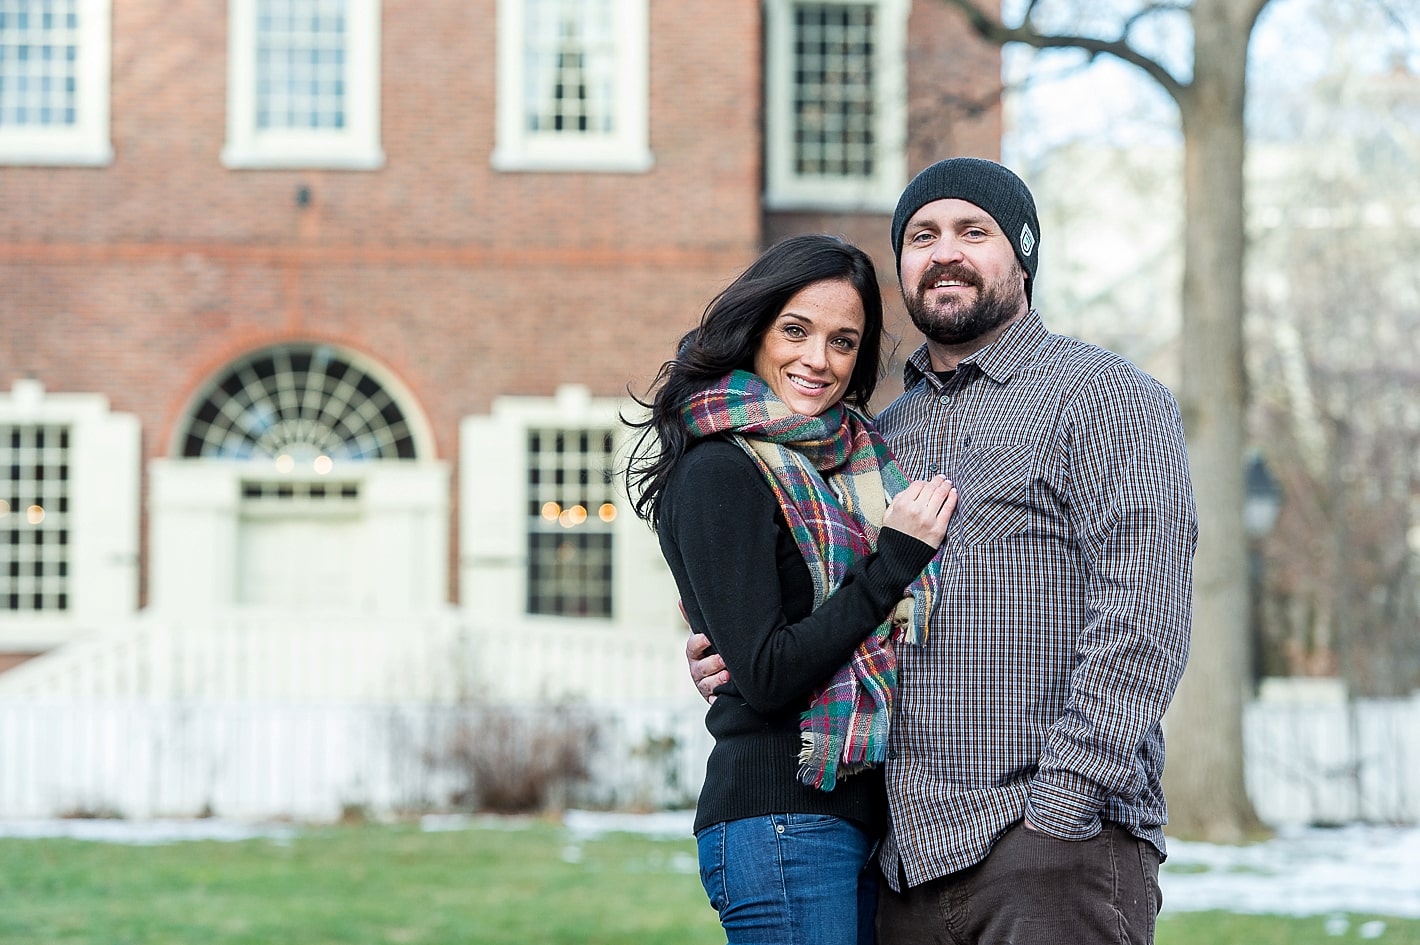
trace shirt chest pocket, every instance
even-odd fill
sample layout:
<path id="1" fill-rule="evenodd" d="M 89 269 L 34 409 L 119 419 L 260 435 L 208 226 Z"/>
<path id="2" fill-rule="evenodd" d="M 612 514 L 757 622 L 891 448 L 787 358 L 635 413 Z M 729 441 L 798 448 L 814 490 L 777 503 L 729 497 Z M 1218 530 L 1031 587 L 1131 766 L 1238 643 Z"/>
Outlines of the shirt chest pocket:
<path id="1" fill-rule="evenodd" d="M 979 442 L 967 445 L 959 466 L 957 482 L 961 500 L 953 523 L 959 527 L 958 539 L 968 546 L 997 541 L 1024 533 L 1029 529 L 1031 514 L 1028 491 L 1038 465 L 1038 451 L 1035 445 L 1023 444 Z"/>

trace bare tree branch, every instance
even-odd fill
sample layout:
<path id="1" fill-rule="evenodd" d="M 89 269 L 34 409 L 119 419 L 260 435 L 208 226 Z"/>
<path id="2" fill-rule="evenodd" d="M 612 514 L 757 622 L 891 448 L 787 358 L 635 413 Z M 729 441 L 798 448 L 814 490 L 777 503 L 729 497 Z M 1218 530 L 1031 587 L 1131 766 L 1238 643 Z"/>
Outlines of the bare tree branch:
<path id="1" fill-rule="evenodd" d="M 1141 9 L 1127 18 L 1122 31 L 1122 36 L 1127 37 L 1134 27 L 1155 14 L 1164 13 L 1189 13 L 1192 8 L 1191 3 L 1183 2 L 1162 2 L 1145 4 Z"/>
<path id="2" fill-rule="evenodd" d="M 1040 33 L 1030 23 L 1030 15 L 1035 11 L 1036 2 L 1031 2 L 1026 18 L 1020 27 L 1008 27 L 996 17 L 985 12 L 972 0 L 942 0 L 964 14 L 973 30 L 985 40 L 1000 45 L 1014 41 L 1038 49 L 1057 48 L 1072 48 L 1084 50 L 1091 56 L 1110 55 L 1135 66 L 1150 76 L 1177 102 L 1189 87 L 1177 79 L 1158 61 L 1138 51 L 1126 39 L 1108 40 L 1082 35 Z M 1173 4 L 1157 4 L 1160 9 Z"/>

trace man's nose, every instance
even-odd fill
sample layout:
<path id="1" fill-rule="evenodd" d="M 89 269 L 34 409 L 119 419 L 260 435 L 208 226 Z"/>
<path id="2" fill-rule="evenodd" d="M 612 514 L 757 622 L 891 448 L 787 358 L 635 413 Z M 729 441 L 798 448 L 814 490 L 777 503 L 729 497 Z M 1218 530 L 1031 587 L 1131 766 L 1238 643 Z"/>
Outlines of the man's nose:
<path id="1" fill-rule="evenodd" d="M 932 262 L 937 263 L 943 263 L 959 261 L 963 258 L 962 251 L 962 244 L 955 238 L 948 236 L 943 236 L 933 243 Z"/>

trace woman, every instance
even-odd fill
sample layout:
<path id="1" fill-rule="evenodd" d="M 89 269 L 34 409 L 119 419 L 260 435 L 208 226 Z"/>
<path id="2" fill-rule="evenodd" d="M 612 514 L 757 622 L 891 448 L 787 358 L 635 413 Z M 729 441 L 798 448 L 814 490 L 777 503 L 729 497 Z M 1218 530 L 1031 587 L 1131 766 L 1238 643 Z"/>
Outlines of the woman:
<path id="1" fill-rule="evenodd" d="M 768 250 L 708 306 L 699 327 L 682 340 L 676 359 L 662 367 L 627 472 L 636 511 L 655 526 L 692 629 L 707 634 L 731 672 L 706 715 L 714 741 L 695 821 L 702 880 L 731 944 L 753 942 L 860 945 L 871 941 L 877 879 L 872 854 L 885 817 L 881 773 L 870 769 L 884 754 L 895 665 L 889 643 L 890 617 L 909 587 L 933 561 L 957 497 L 946 479 L 907 484 L 864 415 L 878 378 L 882 307 L 873 263 L 861 250 L 832 236 L 791 237 Z M 920 619 L 930 582 L 913 585 Z"/>

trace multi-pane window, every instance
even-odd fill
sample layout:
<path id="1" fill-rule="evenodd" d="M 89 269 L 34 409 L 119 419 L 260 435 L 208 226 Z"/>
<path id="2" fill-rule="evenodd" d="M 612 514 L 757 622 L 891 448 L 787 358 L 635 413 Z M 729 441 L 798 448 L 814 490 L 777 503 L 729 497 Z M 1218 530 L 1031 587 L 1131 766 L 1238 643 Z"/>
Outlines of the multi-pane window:
<path id="1" fill-rule="evenodd" d="M 867 178 L 873 174 L 875 155 L 876 96 L 875 91 L 875 5 L 863 4 L 797 4 L 794 9 L 793 82 L 793 147 L 795 171 L 799 174 Z"/>
<path id="2" fill-rule="evenodd" d="M 189 415 L 179 444 L 183 457 L 272 458 L 280 472 L 307 467 L 324 476 L 340 461 L 416 458 L 415 436 L 407 416 L 389 390 L 357 364 L 327 346 L 291 345 L 268 349 L 236 362 L 210 385 Z"/>
<path id="3" fill-rule="evenodd" d="M 375 168 L 384 162 L 379 142 L 379 28 L 380 0 L 230 0 L 228 122 L 228 141 L 222 157 L 230 167 L 320 167 Z"/>
<path id="4" fill-rule="evenodd" d="M 612 0 L 526 0 L 527 34 L 524 106 L 526 110 L 526 128 L 530 133 L 611 134 L 615 129 L 616 42 Z"/>
<path id="5" fill-rule="evenodd" d="M 259 129 L 339 129 L 345 126 L 346 96 L 345 69 L 348 35 L 344 0 L 258 0 L 256 42 L 256 124 Z"/>
<path id="6" fill-rule="evenodd" d="M 528 550 L 527 609 L 529 613 L 573 617 L 611 618 L 613 610 L 613 524 L 618 513 L 614 480 L 614 439 L 610 429 L 535 429 L 528 432 Z"/>
<path id="7" fill-rule="evenodd" d="M 646 0 L 500 0 L 498 142 L 492 161 L 498 169 L 543 169 L 644 170 L 651 164 L 647 144 L 647 47 Z"/>
<path id="8" fill-rule="evenodd" d="M 5 478 L 0 480 L 0 612 L 62 613 L 70 608 L 69 587 L 71 553 L 70 536 L 70 430 L 64 425 L 0 425 L 0 469 L 5 470 Z"/>
<path id="9" fill-rule="evenodd" d="M 895 0 L 821 0 L 817 2 L 770 0 L 767 21 L 767 200 L 771 207 L 839 206 L 873 210 L 890 208 L 901 186 L 905 169 L 905 4 Z"/>
<path id="10" fill-rule="evenodd" d="M 107 139 L 108 111 L 108 0 L 0 0 L 0 163 L 86 164 L 107 162 L 112 154 Z"/>
<path id="11" fill-rule="evenodd" d="M 336 507 L 357 502 L 361 496 L 359 482 L 334 482 L 291 480 L 263 481 L 246 480 L 242 484 L 242 497 L 245 504 L 252 505 L 299 505 L 307 507 L 329 506 Z"/>
<path id="12" fill-rule="evenodd" d="M 78 120 L 78 66 L 80 39 L 76 0 L 0 0 L 0 125 L 72 126 Z"/>

